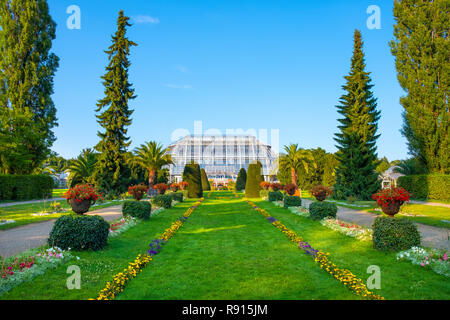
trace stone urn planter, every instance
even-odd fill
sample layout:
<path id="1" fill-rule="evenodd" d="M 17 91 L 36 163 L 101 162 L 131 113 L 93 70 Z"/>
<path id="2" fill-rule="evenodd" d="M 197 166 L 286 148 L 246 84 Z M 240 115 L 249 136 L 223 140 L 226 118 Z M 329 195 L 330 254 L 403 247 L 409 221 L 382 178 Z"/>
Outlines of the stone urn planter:
<path id="1" fill-rule="evenodd" d="M 401 201 L 389 201 L 386 206 L 382 206 L 381 208 L 383 212 L 384 213 L 392 218 L 399 212 L 400 208 L 403 204 L 405 202 Z"/>
<path id="2" fill-rule="evenodd" d="M 325 201 L 327 197 L 327 193 L 325 192 L 318 194 L 315 195 L 316 200 L 320 202 L 324 201 L 324 199 Z"/>
<path id="3" fill-rule="evenodd" d="M 83 200 L 80 202 L 75 199 L 72 199 L 67 202 L 71 205 L 72 209 L 76 214 L 81 215 L 82 215 L 88 212 L 91 206 L 95 204 L 96 201 L 92 199 L 84 200 Z"/>

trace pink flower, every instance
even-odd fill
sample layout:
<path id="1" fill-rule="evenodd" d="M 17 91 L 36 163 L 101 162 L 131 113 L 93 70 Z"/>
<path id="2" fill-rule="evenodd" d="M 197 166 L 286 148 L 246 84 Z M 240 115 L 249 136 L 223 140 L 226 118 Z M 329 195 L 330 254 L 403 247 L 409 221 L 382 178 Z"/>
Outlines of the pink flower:
<path id="1" fill-rule="evenodd" d="M 424 267 L 424 263 L 421 263 L 421 266 Z"/>
<path id="2" fill-rule="evenodd" d="M 447 253 L 445 253 L 443 257 L 444 261 L 447 261 L 448 259 Z"/>

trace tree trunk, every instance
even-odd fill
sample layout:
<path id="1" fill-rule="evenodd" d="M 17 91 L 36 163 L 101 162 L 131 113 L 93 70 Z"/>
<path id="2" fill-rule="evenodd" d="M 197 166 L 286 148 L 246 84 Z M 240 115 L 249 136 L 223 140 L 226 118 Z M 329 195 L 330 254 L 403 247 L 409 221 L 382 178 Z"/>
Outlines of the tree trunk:
<path id="1" fill-rule="evenodd" d="M 149 188 L 152 189 L 155 184 L 156 176 L 156 170 L 153 170 L 149 169 Z"/>
<path id="2" fill-rule="evenodd" d="M 298 184 L 297 177 L 297 173 L 295 169 L 293 168 L 291 168 L 291 177 L 292 185 L 293 183 L 296 187 Z"/>

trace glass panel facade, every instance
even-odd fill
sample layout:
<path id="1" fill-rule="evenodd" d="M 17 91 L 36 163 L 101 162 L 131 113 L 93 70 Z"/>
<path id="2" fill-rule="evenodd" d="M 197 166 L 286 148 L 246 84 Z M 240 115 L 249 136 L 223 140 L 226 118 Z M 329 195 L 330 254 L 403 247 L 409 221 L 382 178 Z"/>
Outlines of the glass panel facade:
<path id="1" fill-rule="evenodd" d="M 211 179 L 236 179 L 238 173 L 241 168 L 248 169 L 248 165 L 253 162 L 260 161 L 263 166 L 263 175 L 268 176 L 274 173 L 274 163 L 277 157 L 273 152 L 270 146 L 262 144 L 255 137 L 249 136 L 188 136 L 168 147 L 175 164 L 168 166 L 171 177 L 180 180 L 186 163 L 190 163 L 192 160 L 200 164 L 201 168 L 204 168 L 206 172 Z"/>

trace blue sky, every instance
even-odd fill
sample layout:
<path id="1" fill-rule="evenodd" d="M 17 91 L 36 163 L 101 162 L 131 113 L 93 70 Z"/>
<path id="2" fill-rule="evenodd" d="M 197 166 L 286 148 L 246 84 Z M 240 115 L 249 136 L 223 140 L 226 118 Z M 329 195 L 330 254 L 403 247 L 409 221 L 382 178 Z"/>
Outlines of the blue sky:
<path id="1" fill-rule="evenodd" d="M 182 128 L 193 133 L 195 120 L 202 120 L 204 129 L 217 128 L 223 132 L 227 129 L 279 129 L 280 145 L 298 143 L 305 148 L 321 147 L 331 152 L 336 151 L 333 137 L 338 125 L 335 105 L 343 92 L 344 77 L 349 71 L 354 28 L 361 29 L 365 45 L 367 70 L 372 72 L 375 93 L 382 114 L 378 144 L 379 156 L 387 156 L 390 160 L 407 158 L 406 140 L 400 134 L 402 109 L 398 99 L 404 94 L 397 81 L 395 63 L 388 44 L 393 37 L 392 1 L 358 1 L 354 0 L 330 1 L 197 0 L 191 1 L 157 0 L 146 1 L 90 0 L 49 0 L 51 15 L 58 25 L 53 50 L 60 58 L 60 67 L 56 75 L 54 101 L 58 110 L 59 127 L 55 129 L 57 140 L 52 149 L 65 157 L 74 157 L 84 148 L 92 147 L 98 142 L 95 103 L 104 95 L 100 77 L 104 74 L 107 58 L 103 51 L 111 44 L 111 36 L 115 31 L 118 12 L 121 8 L 134 22 L 127 35 L 140 46 L 132 49 L 130 79 L 139 97 L 129 105 L 135 110 L 133 123 L 129 130 L 133 148 L 147 141 L 156 140 L 166 145 L 170 143 L 172 132 Z M 71 5 L 78 5 L 81 10 L 81 30 L 69 30 L 65 24 L 69 16 L 65 10 Z M 381 10 L 381 30 L 369 30 L 366 24 L 369 15 L 366 11 L 370 5 L 378 5 Z"/>

